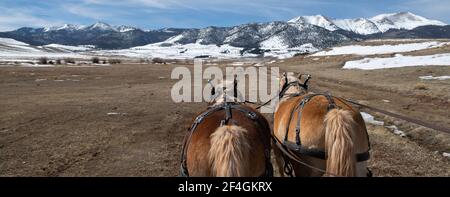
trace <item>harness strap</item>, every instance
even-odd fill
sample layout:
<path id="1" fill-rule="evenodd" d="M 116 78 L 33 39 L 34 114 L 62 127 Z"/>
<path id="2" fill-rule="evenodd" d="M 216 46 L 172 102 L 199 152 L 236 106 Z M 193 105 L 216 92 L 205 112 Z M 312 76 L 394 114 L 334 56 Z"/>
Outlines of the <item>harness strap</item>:
<path id="1" fill-rule="evenodd" d="M 296 134 L 295 138 L 296 140 L 296 144 L 301 145 L 300 127 L 302 111 L 306 103 L 310 101 L 311 99 L 312 98 L 319 95 L 320 94 L 313 94 L 305 96 L 299 104 L 295 106 L 291 112 L 291 113 L 288 124 L 287 124 L 284 142 L 287 142 L 288 140 L 289 131 L 290 127 L 290 122 L 292 121 L 293 115 L 296 110 L 298 110 L 298 114 L 297 118 L 296 129 L 295 128 Z"/>
<path id="2" fill-rule="evenodd" d="M 301 155 L 305 155 L 325 160 L 327 159 L 327 153 L 323 150 L 312 148 L 305 148 L 301 143 L 301 138 L 300 134 L 302 112 L 306 104 L 314 97 L 319 96 L 323 96 L 327 99 L 328 103 L 327 111 L 336 108 L 340 108 L 336 104 L 333 98 L 330 94 L 311 94 L 305 96 L 300 102 L 300 103 L 293 108 L 290 114 L 291 114 L 288 123 L 287 122 L 285 137 L 282 144 L 284 146 L 282 147 Z M 288 138 L 289 134 L 290 126 L 294 113 L 298 109 L 298 113 L 295 131 L 296 133 L 295 139 L 295 143 L 289 141 Z M 370 142 L 368 138 L 369 148 L 366 152 L 356 154 L 355 156 L 357 162 L 367 161 L 370 157 Z M 275 142 L 279 143 L 278 140 Z"/>
<path id="3" fill-rule="evenodd" d="M 189 143 L 191 139 L 192 135 L 195 131 L 198 125 L 203 121 L 205 117 L 216 111 L 225 110 L 225 119 L 221 121 L 221 126 L 227 124 L 232 118 L 232 109 L 235 109 L 243 113 L 253 121 L 257 121 L 261 124 L 261 120 L 256 113 L 252 111 L 245 108 L 241 107 L 239 103 L 231 102 L 226 102 L 220 105 L 209 107 L 208 110 L 197 116 L 194 122 L 188 130 L 188 132 L 184 139 L 182 153 L 181 157 L 180 176 L 185 177 L 189 177 L 189 173 L 187 167 L 187 152 Z M 263 140 L 263 135 L 265 134 L 261 134 L 262 141 L 264 141 L 264 150 L 266 166 L 266 172 L 261 176 L 266 176 L 270 177 L 273 176 L 273 168 L 272 164 L 270 160 L 270 139 Z"/>
<path id="4" fill-rule="evenodd" d="M 304 146 L 298 145 L 294 143 L 287 141 L 289 142 L 285 142 L 285 146 L 289 149 L 296 153 L 301 155 L 305 155 L 313 157 L 320 159 L 326 160 L 327 159 L 327 155 L 325 151 L 319 149 L 313 148 L 305 148 Z M 365 152 L 356 154 L 355 156 L 357 162 L 367 161 L 370 157 L 370 155 L 369 151 L 367 151 Z"/>
<path id="5" fill-rule="evenodd" d="M 323 95 L 327 98 L 328 102 L 328 106 L 327 111 L 331 111 L 330 110 L 338 107 L 335 103 L 335 102 L 331 95 L 329 94 L 325 94 Z"/>

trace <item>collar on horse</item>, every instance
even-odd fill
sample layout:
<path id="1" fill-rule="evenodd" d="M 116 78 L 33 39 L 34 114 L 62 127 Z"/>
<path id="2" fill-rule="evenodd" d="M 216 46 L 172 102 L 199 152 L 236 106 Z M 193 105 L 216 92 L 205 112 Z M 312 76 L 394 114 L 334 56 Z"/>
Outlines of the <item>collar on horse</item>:
<path id="1" fill-rule="evenodd" d="M 263 117 L 258 116 L 255 112 L 243 107 L 240 103 L 234 102 L 224 102 L 223 104 L 208 107 L 208 110 L 197 116 L 194 122 L 189 129 L 184 141 L 181 157 L 180 176 L 185 177 L 189 177 L 189 174 L 187 166 L 187 154 L 188 146 L 190 142 L 191 138 L 197 127 L 206 117 L 214 112 L 225 110 L 225 116 L 223 120 L 221 120 L 220 125 L 221 126 L 230 124 L 232 121 L 232 111 L 235 110 L 245 114 L 250 120 L 257 122 L 261 121 Z M 260 137 L 264 145 L 265 161 L 266 170 L 262 177 L 269 177 L 273 176 L 273 168 L 272 164 L 270 160 L 270 139 L 266 139 L 265 134 L 260 134 Z"/>
<path id="2" fill-rule="evenodd" d="M 284 74 L 285 83 L 283 85 L 279 94 L 279 98 L 281 98 L 286 95 L 287 90 L 292 86 L 296 86 L 306 91 L 309 89 L 308 83 L 311 78 L 311 75 L 305 74 L 300 75 L 300 79 L 301 81 L 302 76 L 306 76 L 306 78 L 304 82 L 302 83 L 299 81 L 296 81 L 288 82 L 287 74 Z M 302 94 L 300 93 L 297 93 L 293 94 L 288 94 L 292 97 L 299 96 Z"/>

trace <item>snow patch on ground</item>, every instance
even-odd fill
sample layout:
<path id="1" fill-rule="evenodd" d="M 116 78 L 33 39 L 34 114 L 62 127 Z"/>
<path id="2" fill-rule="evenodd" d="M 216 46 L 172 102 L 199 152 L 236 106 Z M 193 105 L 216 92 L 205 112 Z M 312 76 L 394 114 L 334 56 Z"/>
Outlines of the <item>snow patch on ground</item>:
<path id="1" fill-rule="evenodd" d="M 126 113 L 112 112 L 107 113 L 108 116 L 123 115 L 126 115 Z"/>
<path id="2" fill-rule="evenodd" d="M 375 125 L 379 126 L 383 126 L 384 124 L 384 122 L 375 120 L 374 118 L 375 117 L 367 113 L 363 112 L 361 112 L 361 114 L 363 118 L 366 123 Z"/>
<path id="3" fill-rule="evenodd" d="M 443 42 L 431 41 L 433 42 L 410 43 L 405 44 L 389 45 L 367 46 L 357 45 L 353 45 L 337 47 L 333 47 L 330 51 L 321 51 L 314 54 L 311 56 L 318 56 L 339 55 L 345 55 L 349 54 L 360 55 L 366 55 L 383 54 L 392 53 L 407 52 L 432 48 L 435 48 L 450 44 L 450 42 Z"/>
<path id="4" fill-rule="evenodd" d="M 445 80 L 450 79 L 450 76 L 433 76 L 429 75 L 431 76 L 420 76 L 419 78 L 423 80 Z"/>
<path id="5" fill-rule="evenodd" d="M 371 70 L 378 69 L 393 68 L 415 66 L 450 66 L 450 52 L 445 54 L 439 54 L 423 56 L 408 56 L 396 55 L 395 57 L 385 58 L 365 58 L 361 60 L 349 61 L 345 63 L 343 69 L 354 69 Z"/>
<path id="6" fill-rule="evenodd" d="M 386 128 L 390 129 L 393 133 L 402 137 L 406 137 L 406 134 L 402 131 L 397 128 L 397 126 L 393 125 L 389 126 L 386 126 Z"/>
<path id="7" fill-rule="evenodd" d="M 366 123 L 378 126 L 384 126 L 384 123 L 383 121 L 379 121 L 375 120 L 374 116 L 371 115 L 365 112 L 360 112 L 363 118 Z M 385 126 L 387 128 L 393 133 L 402 137 L 406 137 L 406 135 L 403 131 L 399 130 L 397 126 L 393 125 L 389 126 Z"/>

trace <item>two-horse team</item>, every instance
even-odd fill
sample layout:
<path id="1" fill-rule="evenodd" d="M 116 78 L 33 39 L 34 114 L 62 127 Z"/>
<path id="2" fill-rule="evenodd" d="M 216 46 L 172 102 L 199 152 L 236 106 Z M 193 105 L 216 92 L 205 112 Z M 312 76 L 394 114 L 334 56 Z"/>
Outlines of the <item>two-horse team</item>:
<path id="1" fill-rule="evenodd" d="M 244 102 L 229 102 L 225 90 L 220 93 L 220 87 L 214 87 L 218 96 L 210 106 L 196 117 L 185 138 L 181 158 L 181 176 L 247 177 L 273 176 L 273 169 L 271 159 L 271 149 L 274 153 L 276 163 L 281 176 L 372 176 L 367 167 L 367 162 L 369 158 L 370 144 L 365 124 L 358 110 L 342 99 L 326 94 L 316 94 L 309 92 L 307 86 L 309 75 L 302 83 L 301 75 L 296 76 L 291 74 L 284 73 L 280 80 L 279 102 L 274 113 L 274 127 L 272 133 L 269 124 L 265 117 L 254 108 Z"/>

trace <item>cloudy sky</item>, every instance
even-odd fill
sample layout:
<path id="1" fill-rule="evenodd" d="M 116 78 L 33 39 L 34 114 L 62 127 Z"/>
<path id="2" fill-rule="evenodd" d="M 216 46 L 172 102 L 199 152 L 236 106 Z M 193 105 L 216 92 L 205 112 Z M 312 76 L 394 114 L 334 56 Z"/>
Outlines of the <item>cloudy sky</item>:
<path id="1" fill-rule="evenodd" d="M 140 27 L 146 29 L 154 29 L 166 27 L 195 27 L 218 26 L 228 26 L 252 22 L 262 22 L 278 20 L 288 20 L 296 16 L 321 14 L 334 18 L 370 17 L 382 13 L 409 11 L 428 18 L 440 20 L 446 23 L 450 23 L 450 0 L 289 0 L 164 0 L 0 0 L 0 31 L 6 31 L 25 26 L 33 27 L 54 26 L 66 23 L 75 24 L 90 24 L 100 21 L 115 25 L 128 25 Z"/>

